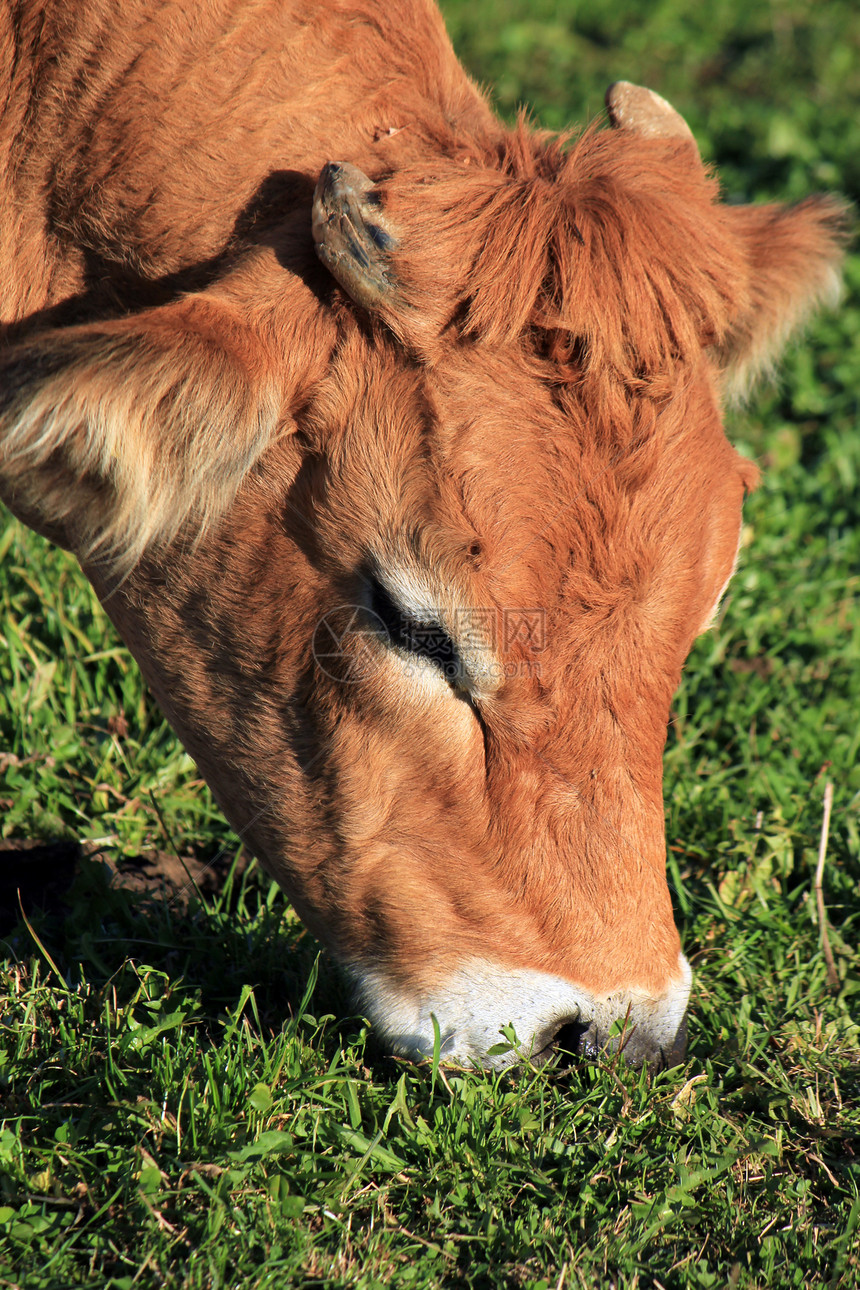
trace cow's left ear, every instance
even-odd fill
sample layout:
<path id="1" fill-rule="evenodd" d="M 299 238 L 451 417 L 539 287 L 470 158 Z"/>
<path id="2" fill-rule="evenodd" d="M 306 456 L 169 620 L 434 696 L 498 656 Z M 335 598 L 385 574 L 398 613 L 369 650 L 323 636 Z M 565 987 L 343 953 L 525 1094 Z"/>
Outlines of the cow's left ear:
<path id="1" fill-rule="evenodd" d="M 281 424 L 281 390 L 273 355 L 261 331 L 248 325 L 229 300 L 204 293 L 122 319 L 43 332 L 0 352 L 0 494 L 18 516 L 83 557 L 106 559 L 116 571 L 127 571 L 150 545 L 171 542 L 188 523 L 197 531 L 230 504 L 249 469 L 271 443 Z"/>
<path id="2" fill-rule="evenodd" d="M 723 207 L 721 212 L 733 240 L 739 244 L 749 267 L 748 283 L 740 308 L 716 350 L 724 369 L 724 389 L 730 400 L 743 400 L 757 376 L 770 374 L 789 337 L 798 330 L 817 308 L 835 304 L 840 293 L 840 267 L 849 233 L 849 206 L 832 196 L 818 196 L 792 206 L 771 205 Z"/>

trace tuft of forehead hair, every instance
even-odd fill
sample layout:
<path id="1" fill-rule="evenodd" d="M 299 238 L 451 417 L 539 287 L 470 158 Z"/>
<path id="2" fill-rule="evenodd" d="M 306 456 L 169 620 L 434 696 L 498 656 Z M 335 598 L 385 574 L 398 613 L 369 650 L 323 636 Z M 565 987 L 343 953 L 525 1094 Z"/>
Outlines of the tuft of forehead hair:
<path id="1" fill-rule="evenodd" d="M 698 362 L 707 348 L 728 390 L 742 394 L 801 321 L 819 304 L 832 301 L 845 230 L 845 206 L 834 198 L 814 198 L 795 207 L 735 207 L 719 204 L 719 185 L 689 139 L 590 128 L 577 138 L 531 130 L 524 118 L 483 165 L 451 161 L 430 172 L 426 167 L 402 170 L 378 187 L 394 226 L 408 230 L 396 257 L 404 298 L 443 338 L 452 332 L 490 345 L 525 343 L 552 361 L 559 384 L 575 384 L 596 409 L 607 403 L 634 434 L 633 402 L 665 400 L 678 390 L 679 370 Z"/>
<path id="2" fill-rule="evenodd" d="M 526 333 L 565 333 L 585 343 L 586 365 L 603 377 L 608 369 L 634 387 L 700 348 L 703 334 L 723 335 L 743 293 L 745 270 L 740 249 L 720 229 L 717 183 L 692 156 L 687 140 L 649 139 L 591 128 L 577 139 L 530 131 L 523 119 L 506 139 L 500 155 L 481 167 L 451 164 L 432 174 L 400 172 L 391 179 L 387 202 L 393 221 L 409 228 L 397 264 L 418 305 L 425 306 L 453 283 L 454 289 L 440 304 L 463 333 L 493 344 L 511 343 Z"/>

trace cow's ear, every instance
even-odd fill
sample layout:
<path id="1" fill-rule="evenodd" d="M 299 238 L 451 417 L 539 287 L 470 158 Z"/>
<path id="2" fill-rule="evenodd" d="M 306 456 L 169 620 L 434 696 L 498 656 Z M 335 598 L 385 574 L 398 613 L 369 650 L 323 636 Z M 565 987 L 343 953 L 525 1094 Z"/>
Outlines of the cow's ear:
<path id="1" fill-rule="evenodd" d="M 279 429 L 281 401 L 273 356 L 260 332 L 247 325 L 230 303 L 203 293 L 124 319 L 43 332 L 0 352 L 0 494 L 20 517 L 74 550 L 80 557 L 104 559 L 120 572 L 129 569 L 150 545 L 171 542 L 184 528 L 196 533 L 230 504 L 248 470 L 270 443 Z"/>
<path id="2" fill-rule="evenodd" d="M 717 350 L 724 369 L 724 389 L 730 400 L 743 400 L 757 376 L 769 374 L 791 334 L 798 330 L 818 307 L 836 304 L 840 288 L 840 267 L 849 230 L 849 207 L 834 197 L 819 195 L 792 206 L 771 205 L 723 207 L 723 214 L 750 268 L 744 301 Z"/>

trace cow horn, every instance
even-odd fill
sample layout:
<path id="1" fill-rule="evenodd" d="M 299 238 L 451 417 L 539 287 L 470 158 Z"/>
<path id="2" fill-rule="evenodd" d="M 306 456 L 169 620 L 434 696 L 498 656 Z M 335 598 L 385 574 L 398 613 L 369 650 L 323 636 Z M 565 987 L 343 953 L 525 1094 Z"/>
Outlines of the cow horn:
<path id="1" fill-rule="evenodd" d="M 624 81 L 618 81 L 609 86 L 605 98 L 609 118 L 613 127 L 638 133 L 650 137 L 675 138 L 682 139 L 695 143 L 692 132 L 683 117 L 663 98 L 649 89 Z"/>
<path id="2" fill-rule="evenodd" d="M 312 227 L 316 251 L 321 261 L 355 302 L 371 310 L 384 302 L 389 305 L 398 294 L 396 281 L 391 264 L 391 253 L 399 244 L 384 214 L 373 182 L 358 168 L 346 163 L 327 163 L 321 173 L 314 193 Z"/>

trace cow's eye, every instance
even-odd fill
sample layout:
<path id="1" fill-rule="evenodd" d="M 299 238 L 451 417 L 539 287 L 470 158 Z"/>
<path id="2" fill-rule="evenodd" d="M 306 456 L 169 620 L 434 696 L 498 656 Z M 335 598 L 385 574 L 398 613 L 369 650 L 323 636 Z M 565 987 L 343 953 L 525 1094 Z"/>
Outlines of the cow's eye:
<path id="1" fill-rule="evenodd" d="M 390 593 L 376 578 L 371 578 L 370 609 L 383 625 L 392 645 L 437 666 L 449 681 L 455 682 L 462 673 L 462 663 L 455 645 L 446 631 L 439 622 L 429 618 L 418 618 L 397 604 Z"/>

